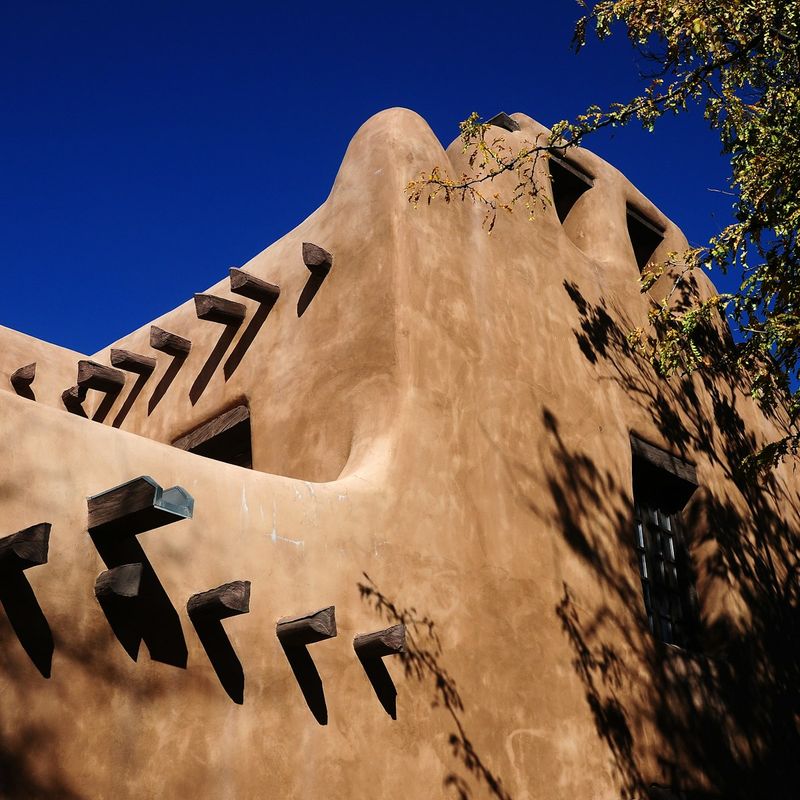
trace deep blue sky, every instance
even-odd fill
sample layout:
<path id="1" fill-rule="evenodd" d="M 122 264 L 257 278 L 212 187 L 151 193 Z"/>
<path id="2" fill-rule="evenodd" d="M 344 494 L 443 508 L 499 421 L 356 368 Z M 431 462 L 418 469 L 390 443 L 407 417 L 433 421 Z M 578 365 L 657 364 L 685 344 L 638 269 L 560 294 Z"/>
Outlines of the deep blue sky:
<path id="1" fill-rule="evenodd" d="M 203 290 L 295 226 L 325 200 L 349 139 L 364 120 L 381 109 L 400 105 L 419 111 L 446 145 L 457 135 L 457 123 L 474 110 L 487 117 L 499 111 L 524 111 L 545 124 L 582 112 L 589 104 L 628 98 L 640 85 L 634 52 L 622 35 L 590 46 L 577 56 L 570 49 L 571 29 L 581 10 L 573 0 L 494 5 L 488 2 L 394 3 L 150 2 L 0 0 L 0 263 L 7 289 L 0 295 L 0 323 L 89 354 Z M 691 117 L 667 120 L 651 135 L 636 126 L 597 138 L 589 146 L 620 169 L 698 244 L 728 219 L 731 199 L 707 189 L 724 189 L 727 169 L 716 138 L 696 112 Z"/>

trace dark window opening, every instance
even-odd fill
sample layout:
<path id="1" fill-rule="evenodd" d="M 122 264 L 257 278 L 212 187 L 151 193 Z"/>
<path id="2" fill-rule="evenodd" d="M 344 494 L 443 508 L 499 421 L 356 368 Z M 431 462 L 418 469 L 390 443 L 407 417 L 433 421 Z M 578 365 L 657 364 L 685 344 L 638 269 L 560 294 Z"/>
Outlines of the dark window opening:
<path id="1" fill-rule="evenodd" d="M 634 544 L 646 615 L 651 632 L 663 642 L 684 647 L 693 646 L 697 615 L 693 573 L 682 526 L 680 512 L 697 486 L 693 467 L 636 438 L 631 436 L 633 456 L 634 522 Z"/>
<path id="2" fill-rule="evenodd" d="M 563 224 L 572 208 L 582 194 L 593 186 L 593 179 L 569 162 L 551 155 L 549 159 L 550 176 L 555 208 L 559 221 Z"/>
<path id="3" fill-rule="evenodd" d="M 238 405 L 198 427 L 173 442 L 173 446 L 195 454 L 243 467 L 252 468 L 251 426 L 249 409 L 244 405 Z"/>
<path id="4" fill-rule="evenodd" d="M 511 132 L 520 131 L 520 125 L 508 115 L 504 112 L 500 112 L 488 120 L 487 120 L 485 124 L 499 127 L 507 131 Z"/>
<path id="5" fill-rule="evenodd" d="M 647 266 L 656 250 L 663 240 L 664 236 L 664 231 L 641 215 L 631 207 L 627 205 L 627 227 L 637 264 L 640 272 Z"/>

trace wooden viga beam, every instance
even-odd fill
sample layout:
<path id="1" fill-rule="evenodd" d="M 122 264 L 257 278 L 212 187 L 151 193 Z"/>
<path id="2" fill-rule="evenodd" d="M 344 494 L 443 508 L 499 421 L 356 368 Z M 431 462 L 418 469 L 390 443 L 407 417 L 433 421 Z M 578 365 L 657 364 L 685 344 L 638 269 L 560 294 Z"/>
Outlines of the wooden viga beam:
<path id="1" fill-rule="evenodd" d="M 18 569 L 23 570 L 47 563 L 48 559 L 49 542 L 51 523 L 43 522 L 34 525 L 7 536 L 0 538 L 0 568 L 7 569 Z"/>
<path id="2" fill-rule="evenodd" d="M 14 371 L 9 377 L 10 382 L 17 393 L 23 391 L 31 385 L 35 377 L 36 371 L 36 361 Z"/>
<path id="3" fill-rule="evenodd" d="M 280 295 L 280 287 L 258 278 L 238 268 L 230 268 L 229 275 L 231 292 L 264 303 L 274 303 Z"/>
<path id="4" fill-rule="evenodd" d="M 370 658 L 382 658 L 390 655 L 401 654 L 405 652 L 405 624 L 398 624 L 372 633 L 357 635 L 353 641 L 354 650 L 361 659 Z"/>
<path id="5" fill-rule="evenodd" d="M 72 413 L 81 414 L 85 415 L 82 408 L 82 404 L 86 397 L 86 389 L 75 385 L 66 390 L 62 393 L 61 398 L 65 408 Z"/>
<path id="6" fill-rule="evenodd" d="M 206 294 L 195 294 L 194 298 L 197 317 L 202 320 L 229 325 L 240 325 L 246 315 L 246 308 L 243 304 L 223 298 Z"/>
<path id="7" fill-rule="evenodd" d="M 335 637 L 337 633 L 335 618 L 335 607 L 331 606 L 320 610 L 299 616 L 280 618 L 276 626 L 276 635 L 284 647 L 302 647 L 316 642 Z"/>
<path id="8" fill-rule="evenodd" d="M 148 375 L 152 373 L 157 365 L 157 359 L 142 355 L 123 349 L 111 349 L 110 354 L 111 365 L 123 370 L 141 375 Z"/>
<path id="9" fill-rule="evenodd" d="M 191 495 L 178 485 L 165 490 L 149 476 L 140 476 L 118 486 L 87 498 L 89 534 L 113 534 L 133 535 L 184 519 L 192 517 L 194 501 Z"/>
<path id="10" fill-rule="evenodd" d="M 124 387 L 125 381 L 124 373 L 112 367 L 88 360 L 79 360 L 78 365 L 77 386 L 82 390 L 92 389 L 107 393 L 118 392 Z"/>
<path id="11" fill-rule="evenodd" d="M 241 580 L 228 583 L 207 591 L 192 595 L 187 604 L 187 610 L 191 619 L 197 621 L 206 621 L 219 620 L 233 616 L 248 613 L 249 609 L 250 590 L 251 582 Z"/>
<path id="12" fill-rule="evenodd" d="M 135 599 L 139 596 L 143 566 L 140 562 L 132 564 L 124 564 L 102 572 L 97 578 L 95 584 L 95 595 L 98 601 Z"/>
<path id="13" fill-rule="evenodd" d="M 329 252 L 315 244 L 304 242 L 302 244 L 302 256 L 305 264 L 309 271 L 318 276 L 323 277 L 329 272 L 332 266 L 333 257 Z"/>
<path id="14" fill-rule="evenodd" d="M 151 325 L 150 332 L 150 346 L 154 349 L 168 354 L 173 356 L 184 357 L 188 355 L 191 349 L 191 341 L 174 333 L 169 332 L 155 325 Z"/>

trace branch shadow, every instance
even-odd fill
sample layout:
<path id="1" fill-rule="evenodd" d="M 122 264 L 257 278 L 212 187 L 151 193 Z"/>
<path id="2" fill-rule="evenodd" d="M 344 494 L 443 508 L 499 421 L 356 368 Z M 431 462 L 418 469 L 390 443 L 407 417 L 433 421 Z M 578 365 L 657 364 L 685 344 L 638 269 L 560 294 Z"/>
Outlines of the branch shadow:
<path id="1" fill-rule="evenodd" d="M 192 405 L 196 404 L 212 377 L 240 326 L 240 323 L 233 323 L 225 325 L 217 342 L 197 376 L 189 391 L 189 395 Z"/>
<path id="2" fill-rule="evenodd" d="M 328 725 L 328 714 L 323 685 L 318 671 L 306 646 L 285 646 L 281 643 L 282 648 L 309 709 L 320 725 Z"/>
<path id="3" fill-rule="evenodd" d="M 583 690 L 598 736 L 610 753 L 623 800 L 638 800 L 659 786 L 694 797 L 754 798 L 800 795 L 800 692 L 800 535 L 787 521 L 800 519 L 800 498 L 773 471 L 754 478 L 739 469 L 743 459 L 760 445 L 739 407 L 750 391 L 746 378 L 732 371 L 726 349 L 731 346 L 723 330 L 707 329 L 707 344 L 720 353 L 706 371 L 667 380 L 656 375 L 649 363 L 631 350 L 625 334 L 634 327 L 624 313 L 601 300 L 589 302 L 574 282 L 563 284 L 577 313 L 576 342 L 587 361 L 598 366 L 600 381 L 611 381 L 653 419 L 671 449 L 693 460 L 702 458 L 706 472 L 717 476 L 712 487 L 700 487 L 682 515 L 701 606 L 695 640 L 689 650 L 658 642 L 649 631 L 635 557 L 633 507 L 629 484 L 564 434 L 556 413 L 546 408 L 542 414 L 548 442 L 542 453 L 552 505 L 539 512 L 585 565 L 603 601 L 586 603 L 583 587 L 563 583 L 561 597 L 554 609 L 573 655 L 572 666 Z M 506 455 L 511 474 L 530 468 Z M 732 600 L 720 604 L 721 586 Z M 531 508 L 543 508 L 539 498 L 531 498 Z M 714 605 L 707 596 L 714 589 Z"/>
<path id="4" fill-rule="evenodd" d="M 43 677 L 50 678 L 54 643 L 50 626 L 39 604 L 34 592 L 22 570 L 8 569 L 0 572 L 0 599 L 10 623 L 20 643 L 34 665 Z"/>
<path id="5" fill-rule="evenodd" d="M 186 354 L 175 354 L 172 361 L 156 386 L 148 402 L 148 416 L 153 412 L 164 396 L 185 362 L 187 357 Z"/>
<path id="6" fill-rule="evenodd" d="M 476 749 L 463 722 L 465 707 L 455 681 L 444 666 L 442 645 L 433 620 L 428 615 L 420 615 L 415 608 L 400 606 L 381 591 L 368 574 L 364 573 L 364 581 L 357 584 L 362 600 L 371 604 L 378 614 L 392 624 L 403 623 L 406 628 L 406 651 L 397 655 L 403 664 L 405 676 L 429 685 L 432 691 L 431 706 L 444 709 L 454 727 L 448 739 L 452 754 L 459 764 L 459 771 L 452 771 L 444 778 L 444 788 L 454 792 L 460 800 L 471 800 L 474 782 L 481 794 L 487 793 L 496 800 L 512 800 L 501 779 L 488 765 Z"/>
<path id="7" fill-rule="evenodd" d="M 244 675 L 241 663 L 220 620 L 194 618 L 190 615 L 191 620 L 203 647 L 222 686 L 231 699 L 238 704 L 243 704 L 244 698 Z"/>
<path id="8" fill-rule="evenodd" d="M 122 424 L 127 416 L 136 400 L 139 396 L 152 373 L 141 373 L 137 378 L 123 404 L 112 422 L 112 427 L 119 428 Z"/>
<path id="9" fill-rule="evenodd" d="M 266 320 L 275 304 L 274 301 L 261 303 L 248 324 L 242 335 L 223 365 L 223 371 L 226 381 L 232 376 Z"/>

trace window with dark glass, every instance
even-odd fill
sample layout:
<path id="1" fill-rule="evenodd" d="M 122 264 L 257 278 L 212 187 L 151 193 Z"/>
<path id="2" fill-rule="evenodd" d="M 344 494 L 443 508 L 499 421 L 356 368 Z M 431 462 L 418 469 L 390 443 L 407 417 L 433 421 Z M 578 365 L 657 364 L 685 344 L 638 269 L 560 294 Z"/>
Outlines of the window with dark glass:
<path id="1" fill-rule="evenodd" d="M 666 643 L 686 647 L 691 645 L 694 637 L 696 610 L 694 579 L 681 520 L 681 511 L 697 485 L 694 467 L 635 437 L 631 437 L 633 456 L 634 520 L 634 543 L 645 611 L 650 629 L 657 638 Z"/>

